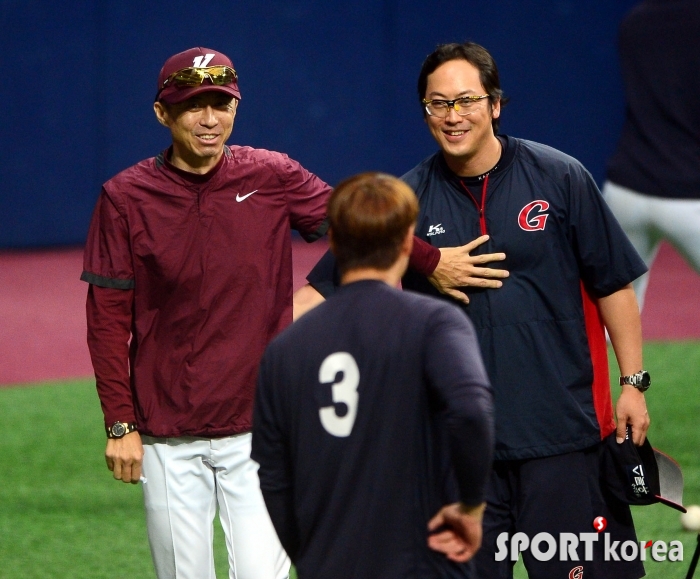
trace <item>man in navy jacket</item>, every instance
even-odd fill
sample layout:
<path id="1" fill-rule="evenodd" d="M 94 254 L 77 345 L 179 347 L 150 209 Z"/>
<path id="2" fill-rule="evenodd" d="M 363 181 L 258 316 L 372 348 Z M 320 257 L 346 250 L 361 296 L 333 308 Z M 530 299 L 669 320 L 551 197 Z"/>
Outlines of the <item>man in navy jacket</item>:
<path id="1" fill-rule="evenodd" d="M 619 442 L 624 440 L 627 425 L 631 425 L 635 444 L 642 444 L 649 424 L 644 395 L 650 376 L 643 370 L 641 320 L 631 283 L 647 270 L 604 202 L 590 174 L 577 160 L 544 145 L 497 134 L 504 98 L 495 61 L 484 47 L 468 43 L 442 45 L 426 58 L 417 83 L 425 122 L 440 149 L 402 177 L 418 195 L 420 210 L 415 235 L 441 248 L 474 241 L 482 244 L 476 252 L 504 252 L 503 266 L 510 274 L 499 289 L 468 288 L 468 297 L 450 290 L 474 324 L 495 398 L 496 420 L 495 463 L 489 485 L 484 523 L 484 545 L 476 558 L 480 578 L 508 577 L 512 571 L 512 560 L 496 561 L 497 537 L 523 531 L 531 540 L 538 532 L 588 534 L 597 515 L 606 517 L 612 541 L 637 541 L 628 507 L 605 498 L 599 484 L 598 456 L 601 440 L 616 431 Z M 592 561 L 584 560 L 583 546 L 578 548 L 579 559 L 555 556 L 544 562 L 527 550 L 522 554 L 530 577 L 576 576 L 637 578 L 644 574 L 640 560 L 626 561 L 604 554 L 602 540 L 594 546 Z M 325 256 L 308 278 L 311 284 L 302 291 L 331 295 L 334 286 L 332 262 Z M 607 362 L 606 327 L 620 367 L 621 393 L 613 413 Z M 440 296 L 427 278 L 408 272 L 402 287 Z"/>

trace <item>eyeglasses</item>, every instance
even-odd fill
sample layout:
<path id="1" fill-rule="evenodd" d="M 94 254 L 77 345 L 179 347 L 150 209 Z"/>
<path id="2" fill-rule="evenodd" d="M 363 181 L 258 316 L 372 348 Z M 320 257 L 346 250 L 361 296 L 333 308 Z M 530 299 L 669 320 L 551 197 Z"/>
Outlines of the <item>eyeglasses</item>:
<path id="1" fill-rule="evenodd" d="M 213 66 L 211 67 L 190 67 L 179 70 L 170 75 L 162 84 L 161 91 L 171 84 L 174 84 L 179 87 L 191 87 L 201 85 L 207 77 L 214 85 L 224 85 L 232 83 L 237 80 L 237 74 L 235 70 L 227 66 Z"/>
<path id="2" fill-rule="evenodd" d="M 450 108 L 453 108 L 458 115 L 463 116 L 467 116 L 478 110 L 477 102 L 488 97 L 491 95 L 471 95 L 452 100 L 429 100 L 423 99 L 422 102 L 428 115 L 440 118 L 446 118 L 449 114 Z"/>

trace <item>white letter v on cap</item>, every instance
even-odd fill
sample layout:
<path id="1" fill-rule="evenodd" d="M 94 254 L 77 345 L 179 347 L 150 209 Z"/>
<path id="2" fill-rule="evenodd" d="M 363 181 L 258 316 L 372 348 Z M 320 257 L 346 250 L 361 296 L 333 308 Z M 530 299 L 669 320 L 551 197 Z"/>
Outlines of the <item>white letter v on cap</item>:
<path id="1" fill-rule="evenodd" d="M 193 61 L 193 65 L 195 68 L 206 67 L 211 60 L 212 60 L 215 55 L 210 53 L 205 54 L 207 55 L 201 56 L 197 56 Z"/>

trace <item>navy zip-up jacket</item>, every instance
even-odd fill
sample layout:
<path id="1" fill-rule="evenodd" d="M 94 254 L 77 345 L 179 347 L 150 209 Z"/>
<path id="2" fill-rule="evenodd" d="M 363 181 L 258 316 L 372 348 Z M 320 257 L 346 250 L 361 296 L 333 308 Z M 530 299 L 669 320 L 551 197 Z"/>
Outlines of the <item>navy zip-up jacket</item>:
<path id="1" fill-rule="evenodd" d="M 434 154 L 402 177 L 418 195 L 420 206 L 416 235 L 438 247 L 460 246 L 487 232 L 491 239 L 477 249 L 479 253 L 505 252 L 506 260 L 493 266 L 509 270 L 510 275 L 499 289 L 466 288 L 471 304 L 461 305 L 474 323 L 496 399 L 496 460 L 526 459 L 553 455 L 591 447 L 614 430 L 613 414 L 604 329 L 594 299 L 616 292 L 647 271 L 645 266 L 609 210 L 590 174 L 577 160 L 545 145 L 510 137 L 499 137 L 505 150 L 497 166 L 483 179 L 458 178 L 447 166 L 441 152 Z M 403 281 L 404 288 L 441 296 L 426 278 L 409 271 Z M 320 263 L 307 279 L 325 296 L 328 292 L 328 264 Z"/>

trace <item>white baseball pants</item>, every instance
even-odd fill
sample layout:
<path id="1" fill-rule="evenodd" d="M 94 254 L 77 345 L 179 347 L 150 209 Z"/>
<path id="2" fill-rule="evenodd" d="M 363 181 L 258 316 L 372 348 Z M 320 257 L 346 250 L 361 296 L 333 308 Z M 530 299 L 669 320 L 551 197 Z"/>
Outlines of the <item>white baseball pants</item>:
<path id="1" fill-rule="evenodd" d="M 144 450 L 143 473 L 147 480 L 143 485 L 148 535 L 157 579 L 215 579 L 213 552 L 213 522 L 218 504 L 220 520 L 225 534 L 229 563 L 229 579 L 287 579 L 289 574 L 290 562 L 279 541 L 266 509 L 259 485 L 258 464 L 250 458 L 252 433 L 214 439 L 186 437 L 165 439 L 143 436 Z"/>
<path id="2" fill-rule="evenodd" d="M 700 273 L 700 199 L 676 199 L 648 196 L 606 180 L 603 189 L 603 196 L 635 248 L 650 270 L 658 251 L 660 243 L 664 238 L 671 243 L 696 271 Z M 634 282 L 635 293 L 641 310 L 648 284 L 649 274 L 647 273 Z"/>

